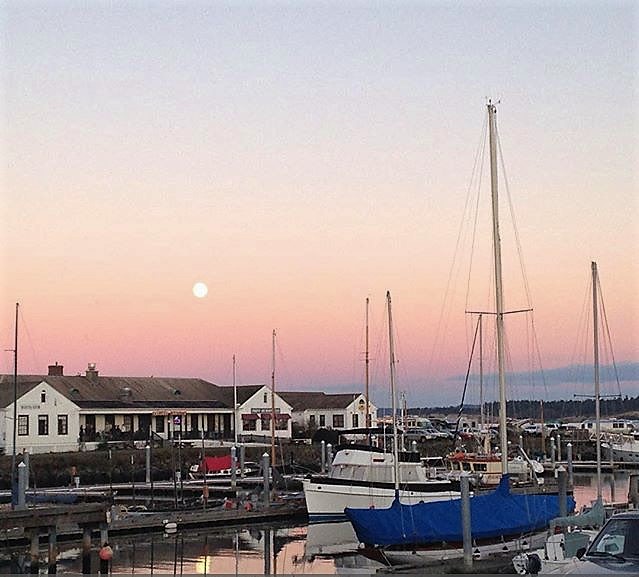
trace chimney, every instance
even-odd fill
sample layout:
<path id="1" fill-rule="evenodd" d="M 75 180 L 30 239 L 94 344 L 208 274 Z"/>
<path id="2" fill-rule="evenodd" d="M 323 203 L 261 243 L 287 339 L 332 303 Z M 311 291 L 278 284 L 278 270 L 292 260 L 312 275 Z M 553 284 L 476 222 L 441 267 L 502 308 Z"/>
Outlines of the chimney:
<path id="1" fill-rule="evenodd" d="M 96 368 L 96 363 L 88 363 L 88 365 L 85 376 L 89 381 L 93 382 L 97 382 L 98 376 L 98 372 Z"/>
<path id="2" fill-rule="evenodd" d="M 54 365 L 49 365 L 48 368 L 48 376 L 63 376 L 63 365 L 59 365 L 57 361 Z"/>

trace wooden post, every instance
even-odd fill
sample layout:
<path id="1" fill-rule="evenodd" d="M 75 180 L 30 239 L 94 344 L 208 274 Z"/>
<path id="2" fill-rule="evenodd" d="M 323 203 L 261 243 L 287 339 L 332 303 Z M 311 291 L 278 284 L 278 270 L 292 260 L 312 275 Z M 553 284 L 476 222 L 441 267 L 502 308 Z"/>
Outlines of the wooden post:
<path id="1" fill-rule="evenodd" d="M 57 574 L 57 541 L 56 526 L 54 525 L 49 527 L 48 554 L 48 574 Z"/>
<path id="2" fill-rule="evenodd" d="M 91 574 L 91 529 L 87 526 L 83 526 L 82 551 L 82 574 Z"/>
<path id="3" fill-rule="evenodd" d="M 30 531 L 30 574 L 39 574 L 39 529 L 35 528 Z"/>

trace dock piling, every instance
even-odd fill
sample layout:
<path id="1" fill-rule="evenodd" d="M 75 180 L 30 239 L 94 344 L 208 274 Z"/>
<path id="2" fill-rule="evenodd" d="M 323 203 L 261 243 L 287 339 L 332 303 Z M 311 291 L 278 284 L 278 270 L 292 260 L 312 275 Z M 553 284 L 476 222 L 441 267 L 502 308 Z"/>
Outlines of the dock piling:
<path id="1" fill-rule="evenodd" d="M 26 509 L 26 492 L 28 481 L 28 469 L 24 462 L 22 462 L 17 466 L 18 472 L 18 489 L 17 502 L 16 509 Z"/>
<path id="2" fill-rule="evenodd" d="M 87 526 L 83 526 L 82 551 L 82 574 L 91 574 L 91 527 Z"/>
<path id="3" fill-rule="evenodd" d="M 264 504 L 267 508 L 270 503 L 270 496 L 269 479 L 270 475 L 269 456 L 266 451 L 262 456 L 263 487 L 263 496 Z"/>
<path id="4" fill-rule="evenodd" d="M 48 574 L 57 574 L 57 533 L 56 526 L 55 525 L 48 527 Z"/>
<path id="5" fill-rule="evenodd" d="M 558 483 L 559 497 L 559 516 L 564 517 L 567 515 L 567 476 L 566 469 L 561 465 L 557 470 Z"/>
<path id="6" fill-rule="evenodd" d="M 629 480 L 629 484 L 628 501 L 632 506 L 635 509 L 639 508 L 639 474 L 631 474 Z"/>
<path id="7" fill-rule="evenodd" d="M 470 491 L 469 474 L 465 471 L 460 475 L 461 497 L 461 516 L 463 544 L 463 552 L 464 568 L 471 569 L 473 564 L 472 547 L 471 517 L 470 498 Z"/>
<path id="8" fill-rule="evenodd" d="M 321 473 L 325 475 L 326 469 L 326 441 L 322 439 L 321 444 Z"/>
<path id="9" fill-rule="evenodd" d="M 573 460 L 572 443 L 569 442 L 566 447 L 567 451 L 567 462 L 568 482 L 571 487 L 573 484 Z"/>
<path id="10" fill-rule="evenodd" d="M 30 531 L 30 574 L 39 574 L 39 529 L 35 528 Z"/>
<path id="11" fill-rule="evenodd" d="M 232 446 L 231 449 L 231 489 L 236 492 L 237 489 L 237 450 L 236 446 Z"/>
<path id="12" fill-rule="evenodd" d="M 245 447 L 242 443 L 242 445 L 240 445 L 240 477 L 243 478 L 245 477 Z"/>

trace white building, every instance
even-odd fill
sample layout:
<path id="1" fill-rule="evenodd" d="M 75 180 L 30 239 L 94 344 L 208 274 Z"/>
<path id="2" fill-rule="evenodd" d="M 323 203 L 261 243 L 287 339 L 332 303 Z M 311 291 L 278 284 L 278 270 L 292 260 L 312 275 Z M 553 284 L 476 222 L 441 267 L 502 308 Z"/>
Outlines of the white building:
<path id="1" fill-rule="evenodd" d="M 271 389 L 264 384 L 236 386 L 237 406 L 235 421 L 240 440 L 258 437 L 271 437 L 271 418 L 273 414 L 273 407 Z M 291 438 L 292 416 L 292 407 L 276 391 L 274 408 L 275 418 L 275 436 L 279 438 Z M 223 387 L 226 396 L 225 400 L 229 406 L 233 406 L 234 399 L 227 396 L 235 393 L 232 387 Z"/>
<path id="2" fill-rule="evenodd" d="M 338 430 L 366 427 L 366 400 L 364 395 L 360 393 L 329 394 L 321 392 L 279 392 L 280 396 L 292 406 L 292 417 L 295 424 L 308 430 L 315 430 L 319 428 L 326 428 Z M 377 408 L 369 401 L 369 413 L 372 428 L 377 426 Z"/>
<path id="3" fill-rule="evenodd" d="M 259 415 L 259 434 L 264 435 L 264 421 L 270 423 L 270 391 L 265 386 L 239 387 L 238 408 L 234 410 L 232 387 L 221 387 L 201 379 L 144 377 L 102 377 L 91 363 L 84 375 L 65 376 L 61 365 L 50 365 L 48 375 L 20 375 L 17 382 L 16 429 L 16 452 L 54 452 L 96 449 L 101 444 L 143 442 L 151 437 L 166 439 L 180 439 L 186 442 L 200 440 L 234 440 L 236 421 L 244 422 L 241 414 Z M 14 375 L 0 375 L 0 451 L 9 454 L 13 452 L 14 411 Z M 276 394 L 276 436 L 291 438 L 291 407 Z M 267 404 L 269 408 L 269 418 L 261 415 Z M 257 420 L 250 416 L 247 421 Z"/>

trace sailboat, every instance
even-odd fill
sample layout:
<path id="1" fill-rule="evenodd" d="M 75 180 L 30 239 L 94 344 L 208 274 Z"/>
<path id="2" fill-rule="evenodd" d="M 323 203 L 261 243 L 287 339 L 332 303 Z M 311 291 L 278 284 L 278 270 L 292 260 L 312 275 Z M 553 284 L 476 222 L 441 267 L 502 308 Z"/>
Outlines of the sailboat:
<path id="1" fill-rule="evenodd" d="M 601 462 L 602 447 L 601 436 L 599 359 L 598 324 L 598 271 L 596 262 L 591 262 L 592 280 L 593 326 L 593 357 L 594 379 L 596 459 L 597 498 L 590 509 L 582 514 L 554 519 L 551 523 L 551 533 L 545 543 L 543 548 L 530 553 L 522 553 L 513 558 L 513 565 L 518 574 L 543 573 L 552 572 L 570 564 L 573 557 L 577 555 L 579 551 L 587 547 L 591 539 L 595 537 L 605 520 L 605 510 L 602 495 L 602 481 Z M 577 529 L 570 532 L 554 533 L 555 527 L 572 527 Z"/>
<path id="2" fill-rule="evenodd" d="M 525 536 L 545 530 L 552 519 L 560 514 L 560 500 L 558 494 L 538 493 L 515 493 L 509 488 L 508 468 L 505 365 L 504 316 L 500 236 L 498 212 L 496 118 L 496 105 L 490 101 L 487 106 L 488 111 L 491 176 L 493 258 L 494 268 L 500 414 L 499 424 L 502 478 L 497 489 L 486 494 L 476 494 L 470 498 L 472 540 L 478 545 L 503 546 L 506 541 L 512 541 L 514 548 L 520 546 Z M 369 549 L 382 549 L 387 560 L 396 552 L 401 562 L 419 564 L 422 551 L 424 563 L 435 556 L 440 559 L 443 545 L 460 552 L 463 539 L 460 498 L 442 502 L 405 505 L 396 498 L 389 509 L 366 509 L 346 508 L 345 513 L 353 525 L 359 539 Z M 567 497 L 566 509 L 572 513 L 575 504 L 572 497 Z"/>
<path id="3" fill-rule="evenodd" d="M 371 445 L 353 444 L 338 446 L 328 473 L 312 475 L 302 481 L 309 519 L 313 522 L 324 521 L 345 521 L 344 508 L 349 507 L 364 508 L 368 507 L 383 508 L 390 506 L 397 494 L 401 503 L 412 503 L 448 500 L 459 496 L 459 484 L 446 477 L 432 474 L 432 470 L 421 462 L 419 454 L 414 452 L 399 451 L 398 427 L 392 426 L 393 448 L 392 452 Z M 389 318 L 389 335 L 391 354 L 391 391 L 394 419 L 396 398 L 394 376 L 394 354 L 392 350 L 392 317 L 390 292 L 386 292 Z M 372 429 L 367 428 L 369 435 Z"/>

